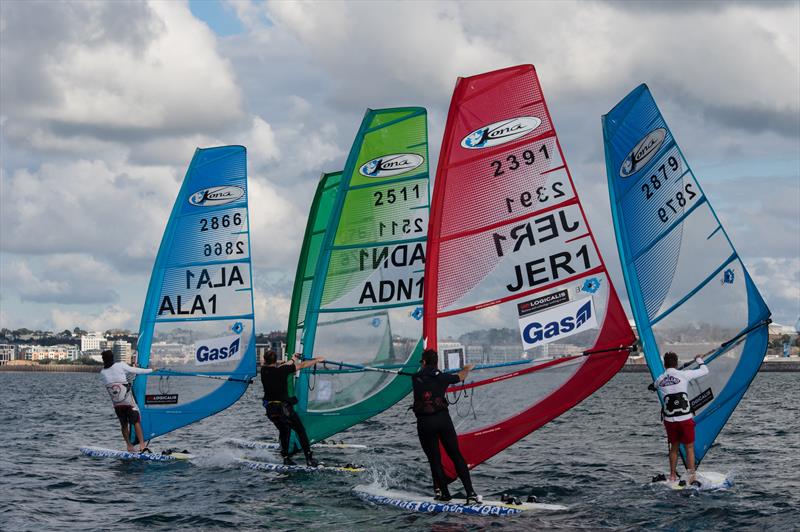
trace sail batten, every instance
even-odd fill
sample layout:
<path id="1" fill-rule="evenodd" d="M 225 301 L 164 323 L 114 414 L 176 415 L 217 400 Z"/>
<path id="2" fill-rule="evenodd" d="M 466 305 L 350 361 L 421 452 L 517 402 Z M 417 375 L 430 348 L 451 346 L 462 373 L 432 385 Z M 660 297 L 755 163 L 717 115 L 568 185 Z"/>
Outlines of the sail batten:
<path id="1" fill-rule="evenodd" d="M 475 363 L 474 380 L 450 388 L 455 395 L 470 389 L 469 409 L 451 408 L 461 450 L 470 467 L 476 466 L 579 403 L 613 376 L 624 363 L 633 337 L 583 211 L 533 66 L 525 65 L 458 80 L 453 94 L 443 140 L 432 207 L 425 276 L 424 333 L 427 347 L 437 349 L 443 371 Z M 446 462 L 446 473 L 453 479 L 452 463 Z"/>
<path id="2" fill-rule="evenodd" d="M 766 326 L 770 313 L 656 104 L 648 88 L 641 84 L 602 118 L 606 163 L 614 226 L 628 293 L 650 372 L 654 379 L 663 372 L 662 353 L 672 350 L 683 357 L 708 354 L 709 375 L 690 384 L 690 398 L 696 421 L 695 455 L 697 463 L 701 461 L 754 377 L 765 354 L 767 341 Z"/>

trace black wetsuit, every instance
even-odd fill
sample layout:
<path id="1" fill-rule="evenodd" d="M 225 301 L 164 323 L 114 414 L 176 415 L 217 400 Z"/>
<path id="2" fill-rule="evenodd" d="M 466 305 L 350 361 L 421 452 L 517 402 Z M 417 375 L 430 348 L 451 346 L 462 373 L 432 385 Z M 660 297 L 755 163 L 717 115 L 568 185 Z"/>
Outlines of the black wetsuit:
<path id="1" fill-rule="evenodd" d="M 445 393 L 449 385 L 459 382 L 459 377 L 454 374 L 447 374 L 431 368 L 424 367 L 412 377 L 414 400 L 413 409 L 417 417 L 417 429 L 420 442 L 429 462 L 435 488 L 447 492 L 447 481 L 442 467 L 439 442 L 455 466 L 456 472 L 468 495 L 474 493 L 467 465 L 459 449 L 457 435 L 449 414 Z"/>
<path id="2" fill-rule="evenodd" d="M 288 396 L 288 378 L 296 371 L 296 367 L 293 363 L 280 366 L 262 366 L 261 373 L 261 381 L 264 388 L 263 404 L 266 410 L 266 414 L 278 429 L 282 456 L 287 457 L 291 432 L 293 429 L 297 435 L 304 452 L 307 458 L 311 456 L 310 445 L 305 429 L 300 418 L 294 410 L 293 405 L 297 402 L 296 398 Z"/>

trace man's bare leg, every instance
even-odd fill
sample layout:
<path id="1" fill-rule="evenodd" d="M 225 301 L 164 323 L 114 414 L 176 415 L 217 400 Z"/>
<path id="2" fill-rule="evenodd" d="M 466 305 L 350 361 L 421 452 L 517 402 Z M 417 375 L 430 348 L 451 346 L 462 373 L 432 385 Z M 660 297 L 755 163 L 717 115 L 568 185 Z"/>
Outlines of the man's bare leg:
<path id="1" fill-rule="evenodd" d="M 130 442 L 130 437 L 129 428 L 127 423 L 120 425 L 122 434 L 127 447 L 128 452 L 136 452 L 135 448 Z"/>
<path id="2" fill-rule="evenodd" d="M 689 478 L 688 482 L 690 484 L 696 480 L 695 463 L 694 442 L 685 445 L 687 459 L 686 461 L 687 471 L 689 474 Z"/>
<path id="3" fill-rule="evenodd" d="M 679 450 L 679 443 L 670 443 L 669 454 L 670 475 L 669 480 L 671 481 L 676 481 L 678 477 L 676 472 Z"/>
<path id="4" fill-rule="evenodd" d="M 140 422 L 136 422 L 134 425 L 135 431 L 136 436 L 139 443 L 139 449 L 141 453 L 146 447 L 146 443 L 143 438 L 142 428 Z"/>

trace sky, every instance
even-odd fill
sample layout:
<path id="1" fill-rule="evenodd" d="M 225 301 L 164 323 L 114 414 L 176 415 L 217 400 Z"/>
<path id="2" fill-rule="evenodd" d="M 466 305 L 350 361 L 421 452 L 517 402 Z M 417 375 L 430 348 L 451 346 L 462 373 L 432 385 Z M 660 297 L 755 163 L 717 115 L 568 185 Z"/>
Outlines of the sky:
<path id="1" fill-rule="evenodd" d="M 151 271 L 167 218 L 195 148 L 231 144 L 247 145 L 257 330 L 286 329 L 293 278 L 307 215 L 320 173 L 341 170 L 365 109 L 414 105 L 428 108 L 431 166 L 435 169 L 449 101 L 457 78 L 524 63 L 535 64 L 573 179 L 611 274 L 627 306 L 609 207 L 600 118 L 639 83 L 647 83 L 690 164 L 779 323 L 794 324 L 800 312 L 800 2 L 695 3 L 614 1 L 578 2 L 334 2 L 310 3 L 246 1 L 52 2 L 4 0 L 0 5 L 0 327 L 115 329 L 137 330 Z"/>

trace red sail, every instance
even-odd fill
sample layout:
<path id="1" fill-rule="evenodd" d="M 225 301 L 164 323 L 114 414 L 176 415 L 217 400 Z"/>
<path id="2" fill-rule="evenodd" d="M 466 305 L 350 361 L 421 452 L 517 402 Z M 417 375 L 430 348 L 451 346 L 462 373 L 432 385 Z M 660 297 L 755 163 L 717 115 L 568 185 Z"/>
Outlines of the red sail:
<path id="1" fill-rule="evenodd" d="M 458 80 L 451 102 L 440 156 L 428 235 L 425 277 L 424 332 L 427 346 L 439 350 L 441 369 L 453 370 L 466 363 L 478 364 L 467 383 L 450 388 L 450 399 L 459 401 L 449 408 L 458 432 L 461 450 L 471 469 L 579 403 L 609 380 L 623 366 L 634 337 L 580 205 L 533 66 L 523 65 Z M 455 478 L 452 466 L 443 453 L 448 478 Z"/>

